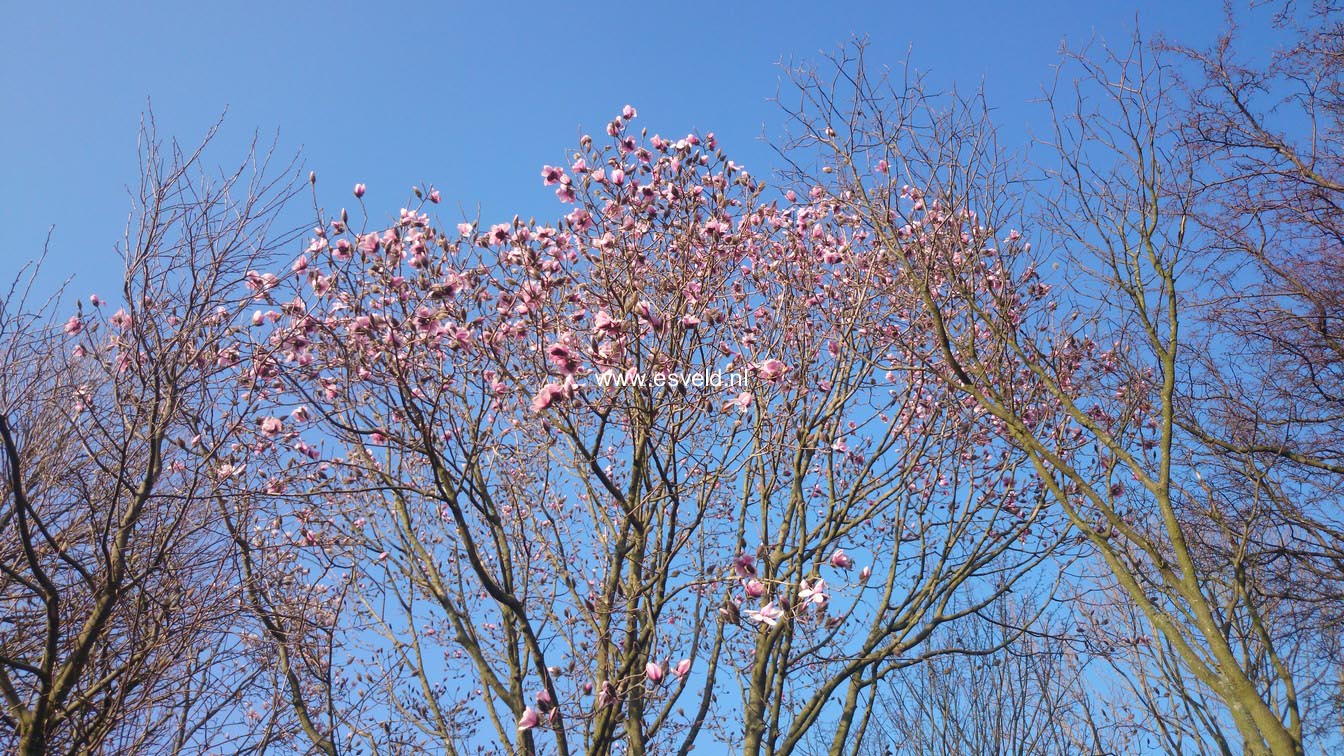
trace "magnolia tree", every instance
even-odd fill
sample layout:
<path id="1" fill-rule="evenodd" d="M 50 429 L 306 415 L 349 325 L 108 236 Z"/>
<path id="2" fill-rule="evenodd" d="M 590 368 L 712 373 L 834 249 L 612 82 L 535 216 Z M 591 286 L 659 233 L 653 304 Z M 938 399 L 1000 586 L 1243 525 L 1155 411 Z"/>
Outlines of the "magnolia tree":
<path id="1" fill-rule="evenodd" d="M 273 503 L 298 494 L 310 505 L 278 512 L 252 543 L 286 551 L 305 569 L 337 569 L 318 645 L 333 650 L 330 666 L 300 674 L 294 700 L 323 712 L 311 742 L 326 751 L 348 742 L 373 750 L 411 746 L 457 752 L 496 742 L 515 752 L 683 752 L 714 741 L 750 753 L 789 752 L 816 730 L 838 754 L 873 726 L 878 685 L 894 671 L 936 657 L 989 652 L 1014 633 L 969 644 L 952 632 L 1042 563 L 1064 535 L 1045 508 L 1046 492 L 997 419 L 951 390 L 926 365 L 940 347 L 917 285 L 846 202 L 816 185 L 772 196 L 755 177 L 723 155 L 712 134 L 668 138 L 637 131 L 629 106 L 560 166 L 544 166 L 540 178 L 569 210 L 557 223 L 439 224 L 428 215 L 441 196 L 423 190 L 389 227 L 356 227 L 347 213 L 322 221 L 305 253 L 282 275 L 253 277 L 270 306 L 257 309 L 248 384 L 270 407 L 259 420 L 259 445 L 276 460 Z M 990 233 L 971 216 L 928 205 L 913 211 L 956 227 L 910 237 L 910 248 L 930 265 L 977 251 Z M 1022 306 L 1044 307 L 1047 288 Z"/>
<path id="2" fill-rule="evenodd" d="M 705 748 L 747 753 L 1182 752 L 1291 754 L 1325 749 L 1338 722 L 1340 586 L 1339 287 L 1339 25 L 1288 23 L 1282 28 L 1291 45 L 1259 69 L 1240 62 L 1231 35 L 1210 51 L 1146 47 L 1071 58 L 1077 90 L 1049 89 L 1056 127 L 1044 180 L 1020 182 L 980 97 L 928 96 L 918 79 L 875 76 L 858 53 L 794 72 L 784 172 L 772 187 L 725 156 L 712 134 L 649 135 L 630 106 L 539 177 L 557 201 L 554 222 L 440 219 L 441 194 L 426 186 L 392 218 L 364 206 L 382 193 L 356 184 L 357 212 L 320 216 L 306 243 L 271 230 L 290 185 L 241 172 L 197 178 L 198 157 L 148 140 L 121 297 L 90 300 L 66 320 L 13 288 L 0 309 L 0 467 L 1 742 L 15 752 L 682 753 Z"/>

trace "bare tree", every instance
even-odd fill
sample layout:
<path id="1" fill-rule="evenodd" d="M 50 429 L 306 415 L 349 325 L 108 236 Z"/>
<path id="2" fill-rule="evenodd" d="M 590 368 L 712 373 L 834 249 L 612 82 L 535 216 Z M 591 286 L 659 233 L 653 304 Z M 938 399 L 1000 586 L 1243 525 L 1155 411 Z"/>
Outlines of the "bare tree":
<path id="1" fill-rule="evenodd" d="M 1205 100 L 1183 98 L 1170 59 L 1137 39 L 1128 50 L 1072 56 L 1066 69 L 1079 73 L 1075 88 L 1048 91 L 1057 126 L 1049 148 L 1058 157 L 1038 201 L 1041 238 L 1030 240 L 1012 222 L 975 152 L 944 149 L 935 161 L 904 147 L 915 133 L 964 134 L 952 109 L 939 116 L 911 107 L 910 90 L 869 75 L 858 60 L 839 59 L 834 76 L 803 81 L 815 104 L 800 138 L 820 149 L 819 167 L 806 166 L 809 177 L 864 219 L 878 247 L 920 292 L 919 314 L 932 325 L 926 367 L 994 419 L 1036 468 L 1051 501 L 1106 569 L 1107 581 L 1146 624 L 1148 674 L 1204 713 L 1153 706 L 1185 722 L 1166 722 L 1216 750 L 1300 754 L 1304 747 L 1303 703 L 1329 653 L 1322 630 L 1332 607 L 1329 563 L 1338 538 L 1334 481 L 1267 461 L 1272 454 L 1320 472 L 1329 461 L 1302 448 L 1338 449 L 1330 400 L 1274 402 L 1264 388 L 1241 380 L 1245 352 L 1213 330 L 1234 312 L 1276 315 L 1273 307 L 1233 307 L 1221 293 L 1233 287 L 1245 294 L 1264 281 L 1279 298 L 1316 290 L 1301 326 L 1313 328 L 1328 300 L 1317 281 L 1305 286 L 1307 266 L 1262 271 L 1271 255 L 1232 250 L 1219 229 L 1253 230 L 1284 243 L 1269 211 L 1231 218 L 1209 214 L 1230 183 L 1213 181 L 1183 125 L 1227 135 L 1211 124 Z M 1280 328 L 1274 338 L 1259 340 L 1261 365 L 1290 361 L 1304 379 L 1326 377 L 1321 357 L 1304 358 L 1296 336 Z M 1029 242 L 1044 243 L 1069 278 L 1052 277 Z M 1302 46 L 1298 56 L 1326 54 L 1333 32 Z M 945 255 L 931 260 L 924 252 L 939 235 L 946 239 Z M 1303 203 L 1262 183 L 1255 185 L 1297 209 Z M 1268 588 L 1286 581 L 1301 587 L 1298 594 Z M 1293 163 L 1263 142 L 1260 154 Z M 1262 208 L 1264 195 L 1245 195 Z M 1041 299 L 1042 289 L 1066 295 Z"/>
<path id="2" fill-rule="evenodd" d="M 266 266 L 274 245 L 285 242 L 270 226 L 291 188 L 285 179 L 269 179 L 265 156 L 253 153 L 236 172 L 212 178 L 198 168 L 202 153 L 159 143 L 150 119 L 141 132 L 141 179 L 122 253 L 126 270 L 119 303 L 96 298 L 63 323 L 53 317 L 61 299 L 33 305 L 22 288 L 11 288 L 0 316 L 0 342 L 5 366 L 0 375 L 0 433 L 4 510 L 0 517 L 0 589 L 5 632 L 0 637 L 0 690 L 5 702 L 0 741 L 22 754 L 207 750 L 229 746 L 244 691 L 263 670 L 245 663 L 248 651 L 238 638 L 240 583 L 227 577 L 234 563 L 234 548 L 210 502 L 218 477 L 208 449 L 231 443 L 246 415 L 229 345 L 237 314 L 249 297 L 244 285 L 248 270 Z"/>

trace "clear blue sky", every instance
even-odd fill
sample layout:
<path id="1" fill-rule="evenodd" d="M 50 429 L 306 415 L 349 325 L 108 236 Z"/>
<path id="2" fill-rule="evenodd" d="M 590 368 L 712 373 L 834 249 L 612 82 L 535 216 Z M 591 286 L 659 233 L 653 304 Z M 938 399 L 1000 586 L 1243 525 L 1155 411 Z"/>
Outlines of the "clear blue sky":
<path id="1" fill-rule="evenodd" d="M 414 182 L 431 182 L 442 190 L 447 210 L 481 207 L 486 221 L 522 214 L 549 218 L 561 209 L 540 185 L 540 165 L 561 160 L 582 130 L 598 131 L 627 101 L 639 108 L 641 125 L 664 134 L 713 129 L 730 154 L 759 174 L 771 167 L 771 154 L 759 137 L 780 132 L 781 115 L 768 100 L 778 89 L 780 59 L 814 59 L 859 33 L 871 37 L 871 60 L 896 65 L 907 54 L 938 83 L 973 87 L 983 80 L 1010 138 L 1042 114 L 1029 102 L 1048 78 L 1061 41 L 1083 42 L 1095 35 L 1121 42 L 1135 24 L 1196 44 L 1210 41 L 1221 22 L 1220 0 L 1127 3 L 1066 0 L 1019 2 L 725 3 L 625 3 L 580 5 L 558 2 L 486 2 L 452 6 L 335 2 L 61 4 L 4 0 L 5 44 L 0 52 L 0 279 L 38 253 L 49 226 L 56 225 L 45 281 L 79 273 L 73 291 L 110 290 L 118 268 L 112 250 L 130 209 L 125 187 L 135 180 L 135 140 L 139 114 L 151 97 L 163 133 L 191 142 L 228 107 L 225 131 L 213 156 L 219 161 L 232 160 L 254 128 L 279 135 L 283 150 L 298 151 L 319 176 L 320 202 L 334 210 L 350 201 L 349 187 L 359 180 L 369 185 L 369 208 L 395 213 Z"/>

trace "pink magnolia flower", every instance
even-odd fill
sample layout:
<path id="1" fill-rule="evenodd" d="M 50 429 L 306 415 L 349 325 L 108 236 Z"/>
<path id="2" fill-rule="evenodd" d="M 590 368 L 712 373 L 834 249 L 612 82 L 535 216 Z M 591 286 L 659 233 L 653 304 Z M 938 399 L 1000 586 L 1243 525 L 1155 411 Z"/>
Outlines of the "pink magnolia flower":
<path id="1" fill-rule="evenodd" d="M 357 198 L 361 198 L 365 195 L 366 189 L 365 184 L 361 183 L 354 184 L 354 194 Z"/>
<path id="2" fill-rule="evenodd" d="M 457 229 L 460 235 L 465 237 L 471 234 L 473 227 L 471 223 L 464 222 L 457 224 Z"/>
<path id="3" fill-rule="evenodd" d="M 828 600 L 828 596 L 826 592 L 827 587 L 824 580 L 818 579 L 812 583 L 805 579 L 800 582 L 798 597 L 799 601 L 804 605 L 810 603 L 815 604 L 820 607 L 824 607 Z"/>
<path id="4" fill-rule="evenodd" d="M 735 407 L 741 412 L 746 412 L 751 406 L 754 400 L 754 395 L 750 392 L 742 392 L 727 404 L 724 408 Z"/>
<path id="5" fill-rule="evenodd" d="M 569 398 L 570 391 L 566 386 L 555 383 L 549 383 L 544 386 L 534 398 L 531 404 L 533 411 L 539 413 L 549 408 L 552 404 Z"/>
<path id="6" fill-rule="evenodd" d="M 413 210 L 402 208 L 399 215 L 399 223 L 403 225 L 422 228 L 428 226 L 428 216 L 422 213 L 418 213 Z"/>
<path id="7" fill-rule="evenodd" d="M 270 416 L 262 419 L 260 423 L 260 427 L 262 432 L 269 436 L 275 436 L 281 434 L 283 427 L 283 422 L 277 417 Z"/>
<path id="8" fill-rule="evenodd" d="M 298 406 L 289 414 L 293 419 L 299 422 L 307 422 L 310 418 L 310 412 L 306 406 Z"/>
<path id="9" fill-rule="evenodd" d="M 646 664 L 645 671 L 646 676 L 649 681 L 656 684 L 660 683 L 664 678 L 665 673 L 663 667 L 658 663 L 650 661 Z"/>
<path id="10" fill-rule="evenodd" d="M 63 328 L 64 333 L 68 335 L 76 335 L 81 331 L 83 326 L 79 316 L 71 316 L 65 324 Z"/>
<path id="11" fill-rule="evenodd" d="M 644 301 L 639 301 L 636 306 L 636 309 L 641 318 L 649 323 L 652 328 L 656 330 L 661 330 L 663 324 L 663 320 L 649 303 Z"/>
<path id="12" fill-rule="evenodd" d="M 745 587 L 747 595 L 753 598 L 758 598 L 764 595 L 765 591 L 765 585 L 759 579 L 751 578 L 746 582 Z"/>
<path id="13" fill-rule="evenodd" d="M 131 317 L 126 313 L 124 309 L 120 309 L 110 317 L 109 322 L 115 327 L 123 330 L 129 328 L 132 323 Z"/>
<path id="14" fill-rule="evenodd" d="M 90 302 L 94 307 L 98 307 L 103 304 L 103 300 L 95 294 L 89 297 Z"/>
<path id="15" fill-rule="evenodd" d="M 539 716 L 537 711 L 529 706 L 525 710 L 517 725 L 518 732 L 522 732 L 528 730 L 538 725 L 539 721 Z"/>
<path id="16" fill-rule="evenodd" d="M 558 343 L 552 345 L 548 348 L 547 353 L 550 362 L 555 365 L 562 375 L 571 375 L 578 369 L 578 362 L 574 354 L 569 348 L 562 344 Z"/>
<path id="17" fill-rule="evenodd" d="M 635 108 L 628 104 L 622 108 L 622 117 L 629 121 L 637 117 L 637 112 Z"/>
<path id="18" fill-rule="evenodd" d="M 582 231 L 590 228 L 593 224 L 591 215 L 585 208 L 577 208 L 565 216 L 566 222 L 575 230 Z"/>
<path id="19" fill-rule="evenodd" d="M 621 326 L 619 321 L 614 319 L 604 310 L 599 310 L 594 319 L 594 326 L 599 331 L 611 333 L 620 331 Z"/>
<path id="20" fill-rule="evenodd" d="M 617 168 L 612 170 L 611 175 L 611 182 L 619 186 L 625 182 L 625 172 L 621 169 Z"/>
<path id="21" fill-rule="evenodd" d="M 474 331 L 463 327 L 454 327 L 450 332 L 449 347 L 454 350 L 459 350 L 466 349 L 470 347 L 474 337 Z"/>
<path id="22" fill-rule="evenodd" d="M 749 610 L 745 615 L 752 621 L 772 627 L 775 626 L 783 615 L 783 610 L 777 606 L 773 601 L 761 607 L 759 610 Z"/>
<path id="23" fill-rule="evenodd" d="M 854 564 L 853 559 L 847 555 L 843 549 L 837 549 L 830 557 L 829 561 L 831 565 L 837 568 L 847 570 L 851 569 Z"/>
<path id="24" fill-rule="evenodd" d="M 564 172 L 562 168 L 549 165 L 545 165 L 542 170 L 541 174 L 543 178 L 543 185 L 548 186 L 554 185 L 560 183 L 564 177 Z"/>
<path id="25" fill-rule="evenodd" d="M 888 160 L 882 159 L 877 162 L 876 167 L 877 172 L 885 174 L 889 168 Z"/>
<path id="26" fill-rule="evenodd" d="M 871 577 L 872 573 L 872 566 L 866 566 L 860 570 L 859 577 L 860 581 L 865 582 Z"/>
<path id="27" fill-rule="evenodd" d="M 441 202 L 441 193 L 437 190 L 432 190 L 429 194 L 429 199 L 432 203 L 437 204 Z"/>
<path id="28" fill-rule="evenodd" d="M 743 553 L 734 559 L 732 565 L 735 572 L 740 579 L 745 579 L 749 577 L 755 577 L 757 573 L 755 565 L 755 557 L 751 555 Z"/>
<path id="29" fill-rule="evenodd" d="M 764 381 L 773 382 L 778 380 L 790 369 L 785 363 L 777 359 L 771 358 L 755 366 L 758 374 Z"/>
<path id="30" fill-rule="evenodd" d="M 689 672 L 692 664 L 691 660 L 684 658 L 678 662 L 672 670 L 672 672 L 678 679 L 684 679 Z"/>

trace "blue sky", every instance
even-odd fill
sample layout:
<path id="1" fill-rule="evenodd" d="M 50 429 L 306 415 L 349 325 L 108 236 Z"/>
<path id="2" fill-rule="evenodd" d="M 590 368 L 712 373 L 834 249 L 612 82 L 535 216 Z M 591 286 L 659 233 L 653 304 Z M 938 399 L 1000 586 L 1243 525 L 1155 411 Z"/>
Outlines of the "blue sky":
<path id="1" fill-rule="evenodd" d="M 485 221 L 561 214 L 550 192 L 540 186 L 539 166 L 559 160 L 584 130 L 598 131 L 627 101 L 639 108 L 641 125 L 664 135 L 713 130 L 730 155 L 760 175 L 773 166 L 763 135 L 778 135 L 783 118 L 769 99 L 780 85 L 779 61 L 815 59 L 857 34 L 871 37 L 871 61 L 896 65 L 907 56 L 937 84 L 973 88 L 983 81 L 1010 142 L 1025 136 L 1027 123 L 1042 123 L 1042 110 L 1031 102 L 1049 76 L 1062 39 L 1078 44 L 1096 36 L 1122 42 L 1136 23 L 1198 45 L 1211 40 L 1222 20 L 1219 0 L 1180 2 L 1058 2 L 854 3 L 833 8 L 821 3 L 637 3 L 578 5 L 559 2 L 403 6 L 379 3 L 21 3 L 5 2 L 6 43 L 0 50 L 0 91 L 6 117 L 0 120 L 0 273 L 5 278 L 39 252 L 49 226 L 56 225 L 44 279 L 49 284 L 77 272 L 74 292 L 107 289 L 119 270 L 113 251 L 130 207 L 126 186 L 135 180 L 135 141 L 140 113 L 151 98 L 163 134 L 192 142 L 227 108 L 224 132 L 212 156 L 216 162 L 235 161 L 254 129 L 279 138 L 282 151 L 301 153 L 319 177 L 319 201 L 333 211 L 351 201 L 349 189 L 357 180 L 368 184 L 370 209 L 395 214 L 415 182 L 433 183 L 443 192 L 446 215 L 480 207 Z"/>

